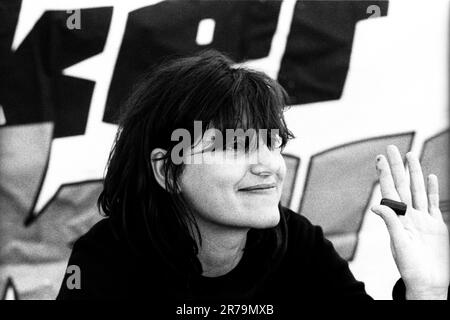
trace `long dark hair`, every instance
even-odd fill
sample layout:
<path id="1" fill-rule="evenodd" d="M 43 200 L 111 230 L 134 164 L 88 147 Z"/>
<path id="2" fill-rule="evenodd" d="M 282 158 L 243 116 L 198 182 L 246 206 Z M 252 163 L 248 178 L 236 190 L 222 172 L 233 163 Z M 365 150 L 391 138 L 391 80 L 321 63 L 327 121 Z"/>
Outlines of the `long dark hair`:
<path id="1" fill-rule="evenodd" d="M 175 165 L 170 158 L 171 151 L 177 142 L 170 139 L 174 129 L 185 128 L 194 136 L 194 120 L 201 121 L 211 125 L 225 134 L 225 129 L 278 129 L 283 147 L 292 136 L 285 123 L 283 113 L 288 97 L 284 89 L 276 82 L 263 73 L 243 68 L 236 68 L 234 62 L 222 54 L 211 50 L 196 55 L 166 62 L 144 76 L 134 89 L 125 104 L 119 123 L 119 129 L 109 159 L 103 190 L 98 200 L 98 204 L 106 216 L 110 217 L 115 229 L 138 255 L 145 255 L 150 245 L 175 271 L 199 273 L 201 269 L 197 257 L 198 248 L 192 232 L 198 232 L 191 209 L 177 188 L 177 180 L 183 170 L 183 164 Z M 166 149 L 168 154 L 157 161 L 163 161 L 166 179 L 166 191 L 157 183 L 152 170 L 150 153 L 156 148 Z M 283 242 L 282 227 L 278 227 L 257 231 L 260 239 L 272 239 L 274 255 L 279 252 Z M 204 134 L 207 128 L 202 128 Z"/>

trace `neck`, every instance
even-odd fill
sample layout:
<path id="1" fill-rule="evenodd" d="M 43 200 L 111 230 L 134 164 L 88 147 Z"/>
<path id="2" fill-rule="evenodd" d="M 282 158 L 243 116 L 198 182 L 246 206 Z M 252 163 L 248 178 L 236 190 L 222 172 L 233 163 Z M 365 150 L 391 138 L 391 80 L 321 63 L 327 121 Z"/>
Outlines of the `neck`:
<path id="1" fill-rule="evenodd" d="M 207 223 L 198 221 L 199 230 L 202 237 L 201 245 L 199 245 L 199 241 L 197 241 L 199 249 L 198 257 L 203 269 L 202 275 L 208 277 L 217 277 L 226 274 L 236 267 L 243 255 L 243 251 L 246 243 L 248 228 L 241 228 L 231 229 L 228 227 L 214 226 Z"/>

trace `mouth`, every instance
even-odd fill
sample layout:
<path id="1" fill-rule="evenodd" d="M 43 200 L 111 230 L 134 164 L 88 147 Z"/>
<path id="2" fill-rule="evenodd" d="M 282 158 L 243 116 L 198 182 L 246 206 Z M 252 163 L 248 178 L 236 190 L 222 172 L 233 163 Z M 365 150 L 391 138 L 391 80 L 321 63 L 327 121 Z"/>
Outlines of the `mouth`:
<path id="1" fill-rule="evenodd" d="M 237 191 L 250 192 L 264 192 L 271 191 L 276 189 L 277 185 L 276 183 L 272 183 L 268 184 L 259 184 L 246 187 L 242 188 L 241 188 Z"/>

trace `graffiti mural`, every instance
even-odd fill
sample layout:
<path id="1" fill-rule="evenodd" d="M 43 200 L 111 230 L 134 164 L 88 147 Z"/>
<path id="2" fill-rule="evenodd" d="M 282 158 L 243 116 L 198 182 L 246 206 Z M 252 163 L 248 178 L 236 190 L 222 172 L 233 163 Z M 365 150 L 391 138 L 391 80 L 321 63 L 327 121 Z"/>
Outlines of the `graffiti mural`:
<path id="1" fill-rule="evenodd" d="M 428 75 L 439 68 L 447 68 L 448 57 L 435 56 L 446 47 L 442 39 L 446 7 L 430 6 L 430 11 L 442 12 L 439 19 L 425 20 L 414 43 L 407 31 L 412 28 L 419 5 L 414 0 L 406 7 L 398 1 L 262 1 L 142 0 L 118 2 L 107 0 L 68 0 L 62 1 L 0 0 L 1 37 L 0 46 L 0 133 L 0 288 L 3 299 L 53 299 L 59 289 L 73 242 L 101 218 L 96 205 L 109 151 L 117 129 L 116 120 L 121 104 L 142 72 L 169 58 L 193 53 L 204 49 L 215 48 L 229 55 L 240 64 L 262 70 L 279 81 L 287 89 L 292 105 L 285 113 L 288 125 L 297 137 L 284 150 L 288 173 L 284 186 L 282 203 L 320 225 L 341 255 L 350 261 L 356 276 L 367 283 L 375 297 L 384 297 L 390 288 L 370 287 L 379 280 L 366 274 L 371 259 L 363 260 L 364 253 L 371 250 L 371 229 L 367 209 L 378 198 L 373 159 L 389 144 L 396 144 L 403 153 L 409 150 L 420 152 L 426 171 L 442 177 L 442 209 L 448 214 L 448 126 L 446 115 L 444 78 L 417 84 L 405 63 L 415 61 Z M 429 42 L 429 51 L 416 51 L 417 39 Z M 391 262 L 387 261 L 387 271 L 394 280 Z M 378 254 L 387 255 L 384 246 Z"/>

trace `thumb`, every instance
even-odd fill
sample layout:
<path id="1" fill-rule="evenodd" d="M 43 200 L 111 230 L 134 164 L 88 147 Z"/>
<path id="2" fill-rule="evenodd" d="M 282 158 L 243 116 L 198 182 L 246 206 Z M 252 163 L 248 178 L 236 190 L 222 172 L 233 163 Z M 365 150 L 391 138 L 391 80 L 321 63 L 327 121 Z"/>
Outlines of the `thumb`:
<path id="1" fill-rule="evenodd" d="M 403 224 L 402 223 L 396 214 L 392 209 L 387 206 L 383 205 L 376 205 L 371 208 L 371 211 L 380 216 L 384 221 L 387 227 L 389 233 L 392 240 L 396 242 L 402 238 L 404 230 Z"/>

